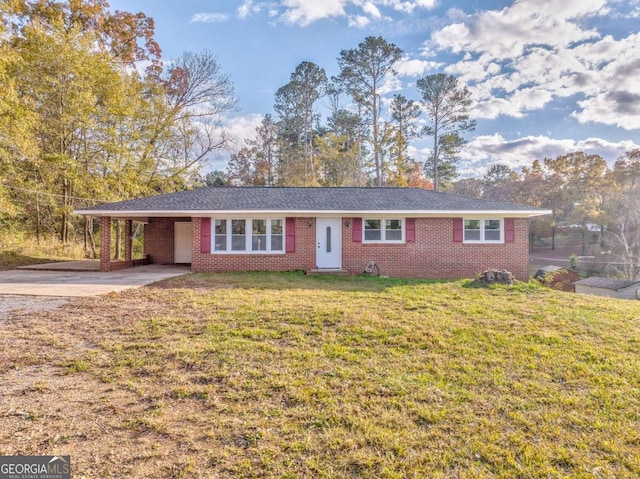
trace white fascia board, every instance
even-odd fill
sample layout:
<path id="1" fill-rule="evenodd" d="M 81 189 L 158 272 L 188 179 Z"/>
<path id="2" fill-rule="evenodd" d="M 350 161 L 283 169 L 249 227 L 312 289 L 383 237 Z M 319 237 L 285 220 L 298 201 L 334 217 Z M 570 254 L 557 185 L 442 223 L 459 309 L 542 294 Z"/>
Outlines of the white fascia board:
<path id="1" fill-rule="evenodd" d="M 253 210 L 219 210 L 207 211 L 197 210 L 193 211 L 185 210 L 168 211 L 164 210 L 158 211 L 146 210 L 140 211 L 132 210 L 128 211 L 120 210 L 75 210 L 73 214 L 82 215 L 135 218 L 140 217 L 212 217 L 216 216 L 223 217 L 239 216 L 243 217 L 260 216 L 337 217 L 371 216 L 422 217 L 484 217 L 491 216 L 524 218 L 552 214 L 551 210 L 363 210 L 359 211 L 347 210 L 271 210 L 267 211 Z"/>

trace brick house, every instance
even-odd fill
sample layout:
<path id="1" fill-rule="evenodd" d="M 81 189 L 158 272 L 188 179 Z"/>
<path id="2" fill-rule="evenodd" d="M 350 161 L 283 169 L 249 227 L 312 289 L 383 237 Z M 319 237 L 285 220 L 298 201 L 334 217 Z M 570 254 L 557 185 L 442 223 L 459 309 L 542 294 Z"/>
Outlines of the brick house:
<path id="1" fill-rule="evenodd" d="M 143 223 L 145 262 L 164 264 L 190 264 L 193 272 L 319 270 L 361 274 L 367 267 L 377 273 L 398 277 L 443 278 L 472 277 L 486 268 L 509 269 L 519 280 L 528 278 L 528 223 L 530 217 L 550 213 L 545 210 L 504 202 L 471 198 L 415 188 L 397 188 L 206 187 L 192 190 L 101 205 L 75 213 L 101 217 L 101 271 L 134 265 L 131 259 L 131 232 L 133 222 Z M 113 262 L 110 258 L 112 219 L 125 220 L 125 261 Z"/>

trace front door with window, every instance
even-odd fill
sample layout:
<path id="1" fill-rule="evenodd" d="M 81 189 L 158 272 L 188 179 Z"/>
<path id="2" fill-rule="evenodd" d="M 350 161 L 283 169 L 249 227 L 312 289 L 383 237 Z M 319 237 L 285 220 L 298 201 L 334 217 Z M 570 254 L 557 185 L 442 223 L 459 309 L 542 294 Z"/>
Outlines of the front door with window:
<path id="1" fill-rule="evenodd" d="M 317 268 L 322 269 L 339 269 L 342 267 L 341 260 L 341 218 L 330 219 L 318 218 L 316 221 L 316 244 L 317 248 L 316 261 Z"/>

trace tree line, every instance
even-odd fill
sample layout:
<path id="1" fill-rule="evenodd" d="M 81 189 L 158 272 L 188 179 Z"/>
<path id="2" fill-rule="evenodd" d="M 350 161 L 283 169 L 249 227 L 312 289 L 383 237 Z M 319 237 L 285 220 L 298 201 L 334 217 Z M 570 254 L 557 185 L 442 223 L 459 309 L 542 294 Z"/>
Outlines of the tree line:
<path id="1" fill-rule="evenodd" d="M 161 49 L 154 39 L 154 21 L 141 13 L 111 12 L 105 0 L 87 0 L 70 2 L 45 0 L 0 0 L 0 220 L 4 229 L 24 229 L 35 232 L 36 236 L 55 234 L 64 242 L 84 239 L 86 249 L 95 251 L 92 219 L 73 218 L 71 211 L 99 202 L 120 200 L 190 187 L 200 176 L 200 168 L 211 153 L 227 147 L 228 138 L 220 126 L 221 116 L 235 108 L 233 84 L 210 52 L 185 53 L 165 66 L 160 60 Z M 143 72 L 138 68 L 141 63 L 147 65 Z"/>
<path id="2" fill-rule="evenodd" d="M 503 164 L 493 164 L 482 179 L 468 178 L 453 182 L 450 192 L 476 197 L 513 202 L 551 210 L 552 214 L 532 219 L 530 227 L 531 244 L 540 238 L 550 238 L 551 248 L 555 249 L 557 232 L 562 227 L 578 230 L 581 240 L 582 255 L 587 251 L 587 246 L 596 242 L 602 249 L 610 251 L 619 257 L 622 264 L 615 273 L 630 279 L 640 279 L 640 174 L 640 149 L 635 149 L 627 152 L 610 167 L 601 156 L 579 151 L 541 160 L 536 160 L 518 172 Z"/>
<path id="3" fill-rule="evenodd" d="M 225 172 L 213 172 L 208 181 L 214 184 L 226 183 L 236 185 L 367 186 L 412 186 L 439 189 L 441 183 L 448 183 L 457 176 L 456 162 L 458 154 L 465 142 L 463 134 L 474 129 L 475 121 L 470 119 L 469 110 L 472 102 L 469 90 L 451 75 L 441 74 L 428 75 L 418 80 L 415 87 L 421 98 L 418 102 L 398 93 L 390 97 L 385 94 L 389 80 L 396 75 L 394 67 L 404 54 L 400 48 L 380 37 L 367 37 L 357 48 L 342 50 L 337 59 L 339 75 L 329 78 L 323 68 L 310 61 L 301 62 L 291 74 L 289 81 L 275 92 L 273 114 L 265 114 L 253 137 L 247 140 L 245 145 L 233 154 Z M 411 140 L 427 136 L 433 139 L 432 154 L 425 164 L 411 157 L 409 149 Z M 328 112 L 323 123 L 320 111 L 323 105 Z"/>

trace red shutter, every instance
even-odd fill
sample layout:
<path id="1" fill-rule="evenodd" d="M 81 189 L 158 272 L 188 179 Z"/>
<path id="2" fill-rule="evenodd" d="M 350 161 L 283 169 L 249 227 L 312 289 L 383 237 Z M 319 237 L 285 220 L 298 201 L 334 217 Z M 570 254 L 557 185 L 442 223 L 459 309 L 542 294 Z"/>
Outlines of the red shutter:
<path id="1" fill-rule="evenodd" d="M 454 242 L 459 243 L 463 242 L 463 219 L 461 218 L 453 218 L 453 240 Z"/>
<path id="2" fill-rule="evenodd" d="M 285 253 L 295 253 L 295 218 L 286 218 L 286 246 Z"/>
<path id="3" fill-rule="evenodd" d="M 515 241 L 515 223 L 513 218 L 505 218 L 504 220 L 504 224 L 505 242 L 510 243 Z"/>
<path id="4" fill-rule="evenodd" d="M 415 242 L 416 240 L 415 223 L 416 222 L 415 218 L 407 218 L 405 221 L 406 231 L 405 235 L 406 239 L 406 242 Z"/>
<path id="5" fill-rule="evenodd" d="M 202 218 L 200 228 L 201 228 L 200 245 L 200 249 L 201 253 L 211 253 L 211 218 Z"/>
<path id="6" fill-rule="evenodd" d="M 353 218 L 353 222 L 352 239 L 353 242 L 361 243 L 362 241 L 362 218 Z"/>

